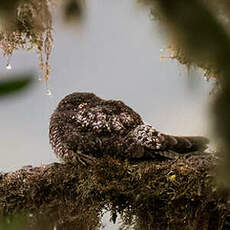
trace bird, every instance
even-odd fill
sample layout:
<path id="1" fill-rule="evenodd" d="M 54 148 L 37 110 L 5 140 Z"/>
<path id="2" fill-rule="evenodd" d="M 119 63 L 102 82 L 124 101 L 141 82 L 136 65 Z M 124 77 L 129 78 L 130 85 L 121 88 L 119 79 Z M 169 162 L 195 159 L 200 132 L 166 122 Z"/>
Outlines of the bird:
<path id="1" fill-rule="evenodd" d="M 99 97 L 92 93 L 86 92 L 76 92 L 68 95 L 61 100 L 50 118 L 49 133 L 50 144 L 56 155 L 61 161 L 69 163 L 79 163 L 85 165 L 92 163 L 98 158 L 102 158 L 105 156 L 109 156 L 123 160 L 144 160 L 148 159 L 167 160 L 175 159 L 187 153 L 205 150 L 208 146 L 209 141 L 206 137 L 198 136 L 177 136 L 165 134 L 160 132 L 152 126 L 144 123 L 140 115 L 120 100 L 106 100 Z"/>

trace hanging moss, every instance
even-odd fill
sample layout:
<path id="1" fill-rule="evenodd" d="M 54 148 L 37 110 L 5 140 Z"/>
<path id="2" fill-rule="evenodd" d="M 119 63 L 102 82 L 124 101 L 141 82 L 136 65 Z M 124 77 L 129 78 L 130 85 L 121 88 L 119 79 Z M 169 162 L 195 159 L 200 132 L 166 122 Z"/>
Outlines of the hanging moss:
<path id="1" fill-rule="evenodd" d="M 46 80 L 48 79 L 50 73 L 50 69 L 49 60 L 53 44 L 52 31 L 52 19 L 51 15 L 50 8 L 51 1 L 43 0 L 32 0 L 28 1 L 14 1 L 15 5 L 11 5 L 10 11 L 6 11 L 7 13 L 1 15 L 1 22 L 2 20 L 0 35 L 1 49 L 4 55 L 9 58 L 17 49 L 25 49 L 29 50 L 33 49 L 39 54 L 40 58 L 40 68 L 44 71 L 44 75 Z"/>
<path id="2" fill-rule="evenodd" d="M 0 0 L 0 17 L 1 21 L 0 38 L 0 48 L 5 56 L 9 58 L 17 49 L 34 50 L 39 54 L 40 69 L 42 70 L 44 78 L 47 81 L 50 75 L 50 57 L 53 45 L 52 26 L 52 18 L 51 9 L 61 4 L 53 0 L 16 0 L 4 1 Z M 83 0 L 66 0 L 63 4 L 63 16 L 68 22 L 73 19 L 79 20 L 83 14 L 83 7 L 84 3 Z"/>
<path id="3" fill-rule="evenodd" d="M 213 78 L 219 82 L 221 78 L 223 78 L 226 73 L 225 71 L 228 67 L 227 60 L 229 59 L 230 43 L 229 35 L 230 33 L 230 4 L 225 0 L 218 1 L 214 0 L 207 1 L 205 0 L 198 0 L 188 1 L 180 0 L 176 1 L 166 0 L 167 1 L 159 0 L 140 0 L 150 7 L 154 18 L 158 18 L 160 23 L 164 25 L 163 27 L 169 35 L 171 41 L 169 46 L 167 48 L 170 54 L 169 58 L 177 59 L 183 65 L 191 66 L 191 65 L 200 67 L 204 71 L 206 79 Z"/>

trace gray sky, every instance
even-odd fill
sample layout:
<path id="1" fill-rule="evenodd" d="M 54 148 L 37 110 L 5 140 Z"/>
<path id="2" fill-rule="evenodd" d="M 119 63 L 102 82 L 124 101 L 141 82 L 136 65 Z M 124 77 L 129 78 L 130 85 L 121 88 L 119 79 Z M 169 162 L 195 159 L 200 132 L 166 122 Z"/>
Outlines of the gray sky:
<path id="1" fill-rule="evenodd" d="M 53 96 L 47 96 L 44 82 L 36 81 L 35 85 L 24 94 L 0 101 L 0 120 L 1 124 L 0 133 L 0 171 L 14 170 L 28 164 L 36 165 L 56 161 L 48 142 L 48 129 L 49 117 L 60 99 L 69 93 L 76 91 L 91 91 L 104 98 L 111 99 L 120 99 L 133 108 L 142 116 L 144 120 L 162 131 L 173 134 L 192 135 L 205 134 L 207 131 L 208 121 L 206 113 L 207 104 L 209 97 L 210 85 L 201 78 L 199 73 L 190 81 L 185 70 L 175 61 L 170 60 L 160 61 L 160 49 L 168 45 L 156 24 L 150 20 L 148 11 L 137 6 L 134 1 L 122 0 L 99 0 L 88 2 L 86 20 L 82 26 L 75 29 L 65 25 L 60 21 L 60 16 L 54 19 L 54 49 L 51 57 L 52 73 L 48 84 Z M 36 54 L 21 51 L 15 53 L 11 59 L 12 73 L 29 70 L 38 71 L 38 60 Z M 0 72 L 7 73 L 4 66 L 5 61 L 2 57 L 0 61 Z"/>

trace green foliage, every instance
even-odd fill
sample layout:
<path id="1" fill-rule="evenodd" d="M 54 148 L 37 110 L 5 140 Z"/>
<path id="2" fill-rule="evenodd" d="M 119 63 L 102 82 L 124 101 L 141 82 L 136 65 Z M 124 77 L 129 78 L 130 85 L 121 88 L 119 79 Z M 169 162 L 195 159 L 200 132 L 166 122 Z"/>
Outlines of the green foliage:
<path id="1" fill-rule="evenodd" d="M 0 0 L 0 14 L 6 17 L 10 18 L 10 15 L 12 18 L 12 14 L 13 16 L 15 10 L 20 2 L 22 2 L 22 0 L 10 0 L 4 1 L 6 0 Z"/>
<path id="2" fill-rule="evenodd" d="M 4 96 L 8 96 L 9 94 L 16 93 L 20 91 L 25 89 L 26 88 L 31 84 L 33 80 L 32 75 L 20 75 L 16 77 L 14 74 L 14 78 L 10 78 L 5 80 L 0 80 L 0 98 Z"/>
<path id="3" fill-rule="evenodd" d="M 20 214 L 16 214 L 12 216 L 8 216 L 0 218 L 0 229 L 3 230 L 25 230 L 25 217 L 22 217 L 24 216 Z"/>
<path id="4" fill-rule="evenodd" d="M 84 5 L 82 0 L 66 0 L 65 3 L 63 12 L 64 20 L 65 18 L 66 22 L 79 21 L 79 19 L 81 19 L 84 13 L 83 5 Z"/>

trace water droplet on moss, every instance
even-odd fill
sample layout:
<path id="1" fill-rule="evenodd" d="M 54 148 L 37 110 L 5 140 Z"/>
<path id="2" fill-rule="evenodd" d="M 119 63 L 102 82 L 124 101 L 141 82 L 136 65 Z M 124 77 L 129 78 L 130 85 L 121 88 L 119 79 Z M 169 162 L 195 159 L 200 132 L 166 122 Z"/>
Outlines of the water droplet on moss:
<path id="1" fill-rule="evenodd" d="M 40 74 L 38 77 L 39 82 L 40 81 L 44 80 L 43 79 L 43 78 Z"/>
<path id="2" fill-rule="evenodd" d="M 7 71 L 8 70 L 11 70 L 12 68 L 11 64 L 8 63 L 6 66 Z"/>
<path id="3" fill-rule="evenodd" d="M 49 89 L 47 89 L 46 94 L 49 96 L 53 95 L 52 94 L 51 90 Z"/>

